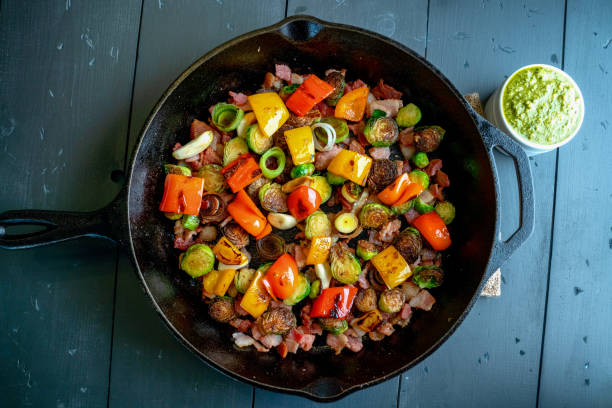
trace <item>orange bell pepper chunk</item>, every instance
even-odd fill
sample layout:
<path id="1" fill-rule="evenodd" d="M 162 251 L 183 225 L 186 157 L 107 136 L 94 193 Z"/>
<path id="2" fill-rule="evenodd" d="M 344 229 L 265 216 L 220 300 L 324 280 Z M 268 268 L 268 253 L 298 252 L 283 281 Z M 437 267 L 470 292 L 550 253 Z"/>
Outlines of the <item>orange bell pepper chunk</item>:
<path id="1" fill-rule="evenodd" d="M 320 102 L 328 96 L 334 91 L 334 87 L 313 74 L 309 76 L 287 100 L 285 105 L 298 116 L 303 116 L 309 112 L 316 104 Z"/>
<path id="2" fill-rule="evenodd" d="M 392 184 L 388 186 L 382 191 L 377 195 L 378 199 L 382 202 L 387 205 L 391 205 L 397 202 L 401 197 L 403 193 L 407 187 L 410 183 L 408 173 L 404 173 L 395 180 Z"/>
<path id="3" fill-rule="evenodd" d="M 204 179 L 196 177 L 190 177 L 182 175 L 172 174 L 168 174 L 165 179 L 163 197 L 159 207 L 159 211 L 194 215 L 198 215 L 201 205 L 204 186 Z"/>
<path id="4" fill-rule="evenodd" d="M 439 251 L 447 249 L 451 244 L 450 234 L 444 222 L 438 214 L 434 211 L 431 211 L 416 218 L 412 223 L 419 231 L 423 237 L 424 237 L 434 250 Z"/>
<path id="5" fill-rule="evenodd" d="M 237 158 L 222 169 L 221 173 L 234 194 L 262 176 L 262 171 L 258 163 L 250 153 L 245 153 Z"/>
<path id="6" fill-rule="evenodd" d="M 267 222 L 266 218 L 262 218 L 243 202 L 239 200 L 234 200 L 227 205 L 227 210 L 228 212 L 238 224 L 250 234 L 254 236 L 260 235 L 265 229 Z"/>
<path id="7" fill-rule="evenodd" d="M 360 87 L 349 92 L 342 96 L 337 103 L 334 115 L 335 117 L 357 122 L 363 118 L 366 108 L 369 91 L 368 87 Z"/>
<path id="8" fill-rule="evenodd" d="M 266 236 L 272 232 L 272 228 L 270 224 L 268 223 L 267 222 L 264 228 L 264 229 L 259 235 L 255 236 L 255 239 L 258 240 Z"/>
<path id="9" fill-rule="evenodd" d="M 392 206 L 397 206 L 401 205 L 410 200 L 414 198 L 424 191 L 423 186 L 419 183 L 409 183 L 406 187 L 401 196 Z"/>
<path id="10" fill-rule="evenodd" d="M 245 204 L 251 211 L 257 215 L 262 218 L 265 218 L 264 214 L 262 213 L 250 197 L 244 190 L 239 190 L 235 199 Z"/>

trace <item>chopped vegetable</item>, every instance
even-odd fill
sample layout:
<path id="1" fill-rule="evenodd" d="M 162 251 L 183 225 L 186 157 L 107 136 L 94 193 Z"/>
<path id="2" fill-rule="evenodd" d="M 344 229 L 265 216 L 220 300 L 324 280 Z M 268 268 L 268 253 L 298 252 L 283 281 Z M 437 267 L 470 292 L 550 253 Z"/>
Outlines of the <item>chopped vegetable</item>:
<path id="1" fill-rule="evenodd" d="M 393 288 L 395 289 L 386 290 L 379 296 L 378 306 L 381 311 L 387 313 L 395 313 L 399 312 L 402 308 L 405 302 L 405 297 L 402 291 L 397 288 Z"/>
<path id="2" fill-rule="evenodd" d="M 218 261 L 223 263 L 227 265 L 239 265 L 248 260 L 246 256 L 237 248 L 225 237 L 222 237 L 213 248 L 212 250 L 216 257 Z"/>
<path id="3" fill-rule="evenodd" d="M 214 252 L 206 244 L 194 244 L 188 248 L 180 260 L 180 266 L 182 270 L 188 273 L 191 277 L 196 278 L 204 275 L 212 271 L 215 260 Z"/>
<path id="4" fill-rule="evenodd" d="M 349 137 L 349 130 L 348 125 L 346 121 L 342 119 L 333 117 L 323 117 L 319 123 L 331 125 L 335 132 L 336 137 L 335 139 L 335 143 L 339 143 L 345 140 Z M 315 137 L 319 139 L 323 144 L 327 144 L 327 134 L 315 128 L 314 133 Z"/>
<path id="5" fill-rule="evenodd" d="M 359 185 L 349 181 L 344 184 L 341 189 L 341 194 L 344 199 L 350 204 L 355 203 L 361 194 L 363 189 Z"/>
<path id="6" fill-rule="evenodd" d="M 430 126 L 426 127 L 420 127 L 415 129 L 414 136 L 414 140 L 415 146 L 418 151 L 425 152 L 431 152 L 437 149 L 441 142 L 445 134 L 445 130 L 438 126 Z"/>
<path id="7" fill-rule="evenodd" d="M 356 308 L 361 312 L 368 312 L 376 309 L 377 305 L 377 296 L 376 291 L 372 288 L 367 288 L 359 291 L 356 298 L 354 303 Z"/>
<path id="8" fill-rule="evenodd" d="M 416 183 L 420 184 L 423 188 L 423 189 L 427 189 L 429 185 L 429 176 L 424 171 L 420 170 L 414 170 L 409 173 L 409 178 L 412 183 Z"/>
<path id="9" fill-rule="evenodd" d="M 291 180 L 283 185 L 282 187 L 282 191 L 288 194 L 291 193 L 300 187 L 305 186 L 310 186 L 313 182 L 314 181 L 312 177 L 308 176 L 304 176 Z"/>
<path id="10" fill-rule="evenodd" d="M 248 127 L 246 133 L 246 140 L 249 148 L 255 153 L 260 155 L 272 148 L 273 144 L 273 140 L 272 136 L 268 136 L 264 135 L 257 124 L 253 124 Z"/>
<path id="11" fill-rule="evenodd" d="M 363 240 L 359 240 L 356 247 L 356 255 L 365 261 L 368 261 L 379 253 L 379 248 L 375 245 L 367 241 Z"/>
<path id="12" fill-rule="evenodd" d="M 384 111 L 379 109 L 375 109 L 370 117 L 371 118 L 377 118 L 386 117 L 387 115 L 388 114 Z"/>
<path id="13" fill-rule="evenodd" d="M 332 277 L 331 272 L 331 268 L 327 262 L 322 264 L 315 264 L 315 272 L 317 276 L 320 280 L 322 289 L 326 289 L 329 288 Z"/>
<path id="14" fill-rule="evenodd" d="M 213 193 L 207 193 L 202 196 L 200 211 L 199 214 L 202 223 L 216 223 L 220 222 L 227 217 L 226 204 L 219 194 Z"/>
<path id="15" fill-rule="evenodd" d="M 208 192 L 219 193 L 224 192 L 227 187 L 227 185 L 223 176 L 221 173 L 222 169 L 221 165 L 213 164 L 207 164 L 200 169 L 196 175 L 204 180 L 204 191 Z"/>
<path id="16" fill-rule="evenodd" d="M 414 273 L 412 279 L 420 288 L 424 289 L 428 289 L 435 288 L 439 286 L 443 283 L 444 278 L 444 274 L 442 269 L 436 266 L 432 265 L 423 265 L 418 267 L 414 269 Z"/>
<path id="17" fill-rule="evenodd" d="M 311 127 L 314 136 L 313 139 L 315 146 L 316 150 L 321 151 L 330 151 L 333 147 L 336 142 L 336 133 L 334 127 L 327 123 L 319 122 L 312 125 Z M 325 140 L 325 145 L 321 144 L 321 139 Z M 317 134 L 321 135 L 320 138 Z"/>
<path id="18" fill-rule="evenodd" d="M 418 153 L 414 155 L 412 159 L 415 165 L 420 168 L 424 168 L 429 164 L 429 160 L 426 153 L 422 152 L 418 152 Z"/>
<path id="19" fill-rule="evenodd" d="M 243 138 L 232 138 L 225 144 L 224 148 L 223 161 L 223 165 L 225 166 L 232 162 L 240 156 L 248 152 L 248 147 Z"/>
<path id="20" fill-rule="evenodd" d="M 336 335 L 342 334 L 348 327 L 348 322 L 344 319 L 329 317 L 325 317 L 323 318 L 319 318 L 318 321 L 322 328 L 324 330 Z"/>
<path id="21" fill-rule="evenodd" d="M 315 168 L 314 164 L 310 163 L 305 163 L 293 167 L 291 170 L 290 175 L 293 179 L 305 176 L 310 176 L 314 173 L 315 169 Z"/>
<path id="22" fill-rule="evenodd" d="M 443 201 L 437 203 L 435 207 L 436 212 L 441 218 L 446 225 L 450 224 L 454 220 L 455 216 L 455 207 L 451 202 L 447 201 Z"/>
<path id="23" fill-rule="evenodd" d="M 262 172 L 253 155 L 249 153 L 240 156 L 221 170 L 221 174 L 224 176 L 225 180 L 234 194 L 262 176 Z"/>
<path id="24" fill-rule="evenodd" d="M 372 164 L 372 159 L 368 156 L 344 149 L 342 149 L 332 160 L 328 166 L 327 170 L 336 175 L 341 176 L 359 185 L 364 186 Z"/>
<path id="25" fill-rule="evenodd" d="M 308 126 L 303 126 L 297 128 L 291 129 L 284 132 L 285 139 L 293 161 L 296 166 L 301 164 L 314 162 L 314 158 L 315 150 L 312 132 L 311 128 Z"/>
<path id="26" fill-rule="evenodd" d="M 397 250 L 408 263 L 411 264 L 415 263 L 419 258 L 422 247 L 422 241 L 420 233 L 414 228 L 408 227 L 395 238 L 393 244 Z"/>
<path id="27" fill-rule="evenodd" d="M 185 228 L 193 231 L 194 230 L 199 226 L 200 220 L 198 216 L 185 214 L 182 218 L 182 224 Z"/>
<path id="28" fill-rule="evenodd" d="M 289 117 L 289 113 L 284 103 L 277 93 L 273 92 L 265 92 L 263 93 L 259 93 L 248 96 L 248 100 L 257 119 L 258 124 L 262 132 L 265 136 L 270 137 L 286 122 Z"/>
<path id="29" fill-rule="evenodd" d="M 310 315 L 312 317 L 331 317 L 340 319 L 346 317 L 350 311 L 356 294 L 358 289 L 356 287 L 348 286 L 342 286 L 340 287 L 336 287 L 324 289 L 319 296 L 313 303 Z"/>
<path id="30" fill-rule="evenodd" d="M 361 265 L 358 259 L 351 253 L 346 245 L 338 243 L 332 247 L 330 252 L 331 272 L 333 278 L 340 282 L 348 285 L 353 284 L 358 280 L 361 273 Z"/>
<path id="31" fill-rule="evenodd" d="M 414 208 L 419 214 L 425 214 L 434 211 L 434 206 L 424 202 L 420 196 L 418 196 L 413 200 Z"/>
<path id="32" fill-rule="evenodd" d="M 164 212 L 164 215 L 167 219 L 175 221 L 181 219 L 183 216 L 183 214 L 177 213 L 168 212 Z"/>
<path id="33" fill-rule="evenodd" d="M 282 190 L 280 185 L 276 183 L 268 183 L 261 187 L 258 193 L 259 200 L 263 209 L 270 212 L 285 212 L 288 210 L 287 203 L 287 196 Z"/>
<path id="34" fill-rule="evenodd" d="M 286 159 L 285 154 L 281 148 L 274 146 L 265 152 L 261 157 L 259 162 L 262 172 L 263 176 L 269 179 L 273 179 L 281 175 L 285 168 L 286 163 Z M 276 159 L 276 168 L 268 168 L 267 161 L 270 159 Z"/>
<path id="35" fill-rule="evenodd" d="M 203 179 L 196 177 L 190 177 L 174 174 L 168 174 L 165 179 L 164 188 L 164 192 L 159 209 L 160 211 L 193 215 L 198 215 L 200 208 L 202 199 L 204 183 Z"/>
<path id="36" fill-rule="evenodd" d="M 368 228 L 377 229 L 387 222 L 392 215 L 390 210 L 385 206 L 381 204 L 375 203 L 366 203 L 362 208 L 359 214 L 359 219 L 360 223 L 363 228 Z"/>
<path id="37" fill-rule="evenodd" d="M 223 103 L 219 103 L 214 106 L 211 116 L 213 124 L 221 131 L 229 132 L 234 130 L 237 128 L 244 116 L 244 111 L 232 104 Z"/>
<path id="38" fill-rule="evenodd" d="M 253 112 L 249 112 L 244 115 L 244 116 L 241 121 L 236 130 L 237 136 L 243 139 L 247 138 L 246 137 L 246 133 L 249 126 L 256 123 L 257 121 L 254 113 Z"/>
<path id="39" fill-rule="evenodd" d="M 221 262 L 218 262 L 218 264 L 217 269 L 220 271 L 230 269 L 237 270 L 245 268 L 247 268 L 249 264 L 248 258 L 246 261 L 238 265 L 228 265 Z"/>
<path id="40" fill-rule="evenodd" d="M 263 233 L 266 227 L 267 223 L 266 219 L 261 212 L 243 190 L 240 190 L 240 192 L 234 200 L 227 205 L 227 210 L 228 212 L 238 224 L 250 234 L 256 237 Z"/>
<path id="41" fill-rule="evenodd" d="M 217 296 L 224 296 L 231 284 L 234 279 L 235 271 L 234 269 L 226 269 L 221 271 L 217 270 L 214 270 L 204 276 L 203 281 L 203 290 L 209 294 L 213 294 Z"/>
<path id="42" fill-rule="evenodd" d="M 262 280 L 262 282 L 268 292 L 273 298 L 286 299 L 293 293 L 298 275 L 298 267 L 293 257 L 288 254 L 282 254 L 270 267 Z"/>
<path id="43" fill-rule="evenodd" d="M 402 175 L 396 178 L 394 182 L 382 190 L 377 196 L 379 200 L 383 203 L 387 205 L 391 205 L 398 201 L 407 187 L 410 183 L 409 177 L 407 173 L 403 173 Z"/>
<path id="44" fill-rule="evenodd" d="M 305 186 L 301 186 L 289 195 L 287 202 L 290 213 L 299 221 L 303 220 L 318 209 L 321 203 L 321 196 L 315 189 Z"/>
<path id="45" fill-rule="evenodd" d="M 402 283 L 412 275 L 409 265 L 393 245 L 391 245 L 372 258 L 370 262 L 376 269 L 388 288 L 391 289 Z"/>
<path id="46" fill-rule="evenodd" d="M 334 220 L 334 225 L 337 231 L 343 234 L 350 234 L 356 230 L 359 225 L 359 222 L 357 217 L 354 213 L 350 212 L 340 213 Z"/>
<path id="47" fill-rule="evenodd" d="M 245 294 L 240 303 L 240 306 L 252 316 L 257 319 L 260 316 L 266 311 L 270 302 L 270 297 L 262 283 L 263 277 L 263 273 L 259 268 L 256 272 Z"/>
<path id="48" fill-rule="evenodd" d="M 256 273 L 256 270 L 249 268 L 245 268 L 237 271 L 234 280 L 234 284 L 236 288 L 239 293 L 244 294 L 247 290 L 249 286 L 254 278 Z"/>
<path id="49" fill-rule="evenodd" d="M 313 181 L 310 186 L 310 187 L 316 190 L 320 194 L 321 198 L 321 204 L 326 203 L 331 197 L 332 193 L 332 189 L 325 177 L 316 175 L 318 176 L 312 176 Z"/>
<path id="50" fill-rule="evenodd" d="M 374 331 L 377 326 L 381 323 L 383 319 L 381 314 L 377 309 L 373 309 L 362 316 L 355 321 L 354 325 L 363 331 L 368 333 Z"/>
<path id="51" fill-rule="evenodd" d="M 369 91 L 368 87 L 360 87 L 345 94 L 339 99 L 336 105 L 334 116 L 340 118 L 356 122 L 360 121 L 363 117 L 365 112 Z"/>
<path id="52" fill-rule="evenodd" d="M 257 321 L 257 326 L 264 335 L 274 334 L 275 335 L 284 335 L 296 327 L 296 318 L 290 309 L 282 307 L 274 308 L 267 311 Z"/>
<path id="53" fill-rule="evenodd" d="M 188 167 L 175 165 L 171 164 L 165 164 L 164 167 L 165 174 L 176 174 L 186 176 L 192 176 L 192 172 L 191 171 Z"/>
<path id="54" fill-rule="evenodd" d="M 398 126 L 392 118 L 382 117 L 377 117 L 379 118 L 371 117 L 367 122 L 363 132 L 367 141 L 375 147 L 385 147 L 390 146 L 397 141 L 399 133 Z"/>
<path id="55" fill-rule="evenodd" d="M 314 237 L 311 241 L 310 248 L 306 260 L 306 265 L 314 265 L 326 263 L 328 258 L 332 243 L 331 237 Z"/>
<path id="56" fill-rule="evenodd" d="M 313 282 L 312 283 L 310 287 L 310 292 L 308 296 L 310 299 L 314 299 L 319 296 L 319 295 L 321 291 L 321 281 L 318 279 Z"/>
<path id="57" fill-rule="evenodd" d="M 297 225 L 297 220 L 293 216 L 286 214 L 276 213 L 269 213 L 267 218 L 270 224 L 275 228 L 282 230 L 287 230 L 292 228 Z"/>
<path id="58" fill-rule="evenodd" d="M 414 204 L 413 200 L 409 200 L 400 204 L 394 204 L 391 208 L 391 212 L 395 215 L 402 215 L 406 213 L 411 209 L 412 209 Z"/>
<path id="59" fill-rule="evenodd" d="M 339 71 L 332 71 L 326 75 L 325 80 L 327 83 L 334 87 L 333 92 L 324 100 L 330 107 L 335 107 L 338 101 L 342 96 L 344 92 L 346 83 L 345 82 L 345 76 Z"/>
<path id="60" fill-rule="evenodd" d="M 312 239 L 315 237 L 330 237 L 332 233 L 331 223 L 325 213 L 321 211 L 315 211 L 306 218 L 305 228 L 304 232 L 307 239 Z"/>
<path id="61" fill-rule="evenodd" d="M 347 179 L 341 176 L 336 175 L 330 172 L 326 172 L 326 178 L 329 184 L 332 185 L 340 185 L 344 184 L 347 180 Z"/>
<path id="62" fill-rule="evenodd" d="M 451 244 L 451 239 L 448 230 L 441 217 L 434 211 L 433 211 L 426 214 L 424 214 L 415 219 L 412 223 L 431 246 L 435 250 L 439 251 L 447 249 Z"/>
<path id="63" fill-rule="evenodd" d="M 297 115 L 299 116 L 303 116 L 311 110 L 316 104 L 320 102 L 328 96 L 334 91 L 334 87 L 318 78 L 315 74 L 310 75 L 287 100 L 287 107 Z"/>
<path id="64" fill-rule="evenodd" d="M 413 103 L 409 103 L 401 108 L 398 112 L 396 119 L 398 126 L 403 127 L 408 127 L 415 126 L 421 119 L 421 112 L 419 108 Z"/>
<path id="65" fill-rule="evenodd" d="M 292 293 L 288 298 L 284 299 L 283 303 L 291 306 L 297 304 L 309 295 L 311 288 L 310 284 L 304 275 L 305 274 L 298 273 L 297 278 L 294 289 Z"/>
<path id="66" fill-rule="evenodd" d="M 277 260 L 280 256 L 286 252 L 285 240 L 280 236 L 276 234 L 269 234 L 261 239 L 257 240 L 256 245 L 257 250 L 261 258 L 265 260 Z"/>
<path id="67" fill-rule="evenodd" d="M 209 314 L 213 319 L 222 323 L 226 323 L 235 318 L 236 314 L 234 309 L 233 302 L 231 298 L 223 297 L 215 297 L 211 302 L 208 307 Z"/>
<path id="68" fill-rule="evenodd" d="M 293 84 L 285 86 L 279 91 L 279 96 L 285 101 L 296 91 L 299 86 L 299 84 Z"/>
<path id="69" fill-rule="evenodd" d="M 401 207 L 407 202 L 411 200 L 420 194 L 425 190 L 421 184 L 417 183 L 412 183 L 407 185 L 399 199 L 392 205 L 394 206 Z"/>
<path id="70" fill-rule="evenodd" d="M 186 144 L 173 152 L 172 155 L 176 160 L 183 160 L 196 155 L 205 150 L 212 143 L 213 139 L 213 132 L 209 130 L 204 132 L 196 138 L 190 141 Z"/>

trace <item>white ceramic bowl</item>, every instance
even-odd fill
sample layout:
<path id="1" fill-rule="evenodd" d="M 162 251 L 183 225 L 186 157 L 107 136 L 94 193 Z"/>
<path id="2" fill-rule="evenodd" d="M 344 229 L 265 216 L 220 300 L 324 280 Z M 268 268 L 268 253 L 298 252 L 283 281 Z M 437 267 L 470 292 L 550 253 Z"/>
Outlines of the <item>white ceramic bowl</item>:
<path id="1" fill-rule="evenodd" d="M 511 137 L 522 146 L 528 155 L 531 156 L 547 152 L 555 149 L 566 144 L 574 138 L 578 132 L 583 122 L 585 109 L 584 104 L 584 99 L 579 87 L 569 75 L 556 67 L 545 64 L 534 64 L 521 67 L 512 73 L 496 90 L 487 101 L 485 107 L 485 115 L 488 120 Z M 522 136 L 516 131 L 512 127 L 507 121 L 503 112 L 502 103 L 504 91 L 511 78 L 518 72 L 524 69 L 532 67 L 543 67 L 548 68 L 557 72 L 567 79 L 576 89 L 580 97 L 581 109 L 581 114 L 575 131 L 563 140 L 555 144 L 541 144 L 535 143 Z"/>

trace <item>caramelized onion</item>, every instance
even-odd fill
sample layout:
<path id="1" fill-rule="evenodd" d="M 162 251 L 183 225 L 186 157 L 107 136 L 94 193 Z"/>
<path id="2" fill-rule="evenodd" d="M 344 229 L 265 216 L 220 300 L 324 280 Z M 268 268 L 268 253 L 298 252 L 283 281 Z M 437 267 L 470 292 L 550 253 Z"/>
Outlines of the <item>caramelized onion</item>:
<path id="1" fill-rule="evenodd" d="M 211 193 L 206 193 L 202 198 L 202 204 L 200 210 L 200 216 L 202 223 L 218 223 L 224 220 L 227 216 L 226 207 L 226 203 L 219 194 Z"/>
<path id="2" fill-rule="evenodd" d="M 262 238 L 257 241 L 256 246 L 258 252 L 262 259 L 267 260 L 277 260 L 280 256 L 286 252 L 285 244 L 285 240 L 277 234 L 270 234 Z"/>

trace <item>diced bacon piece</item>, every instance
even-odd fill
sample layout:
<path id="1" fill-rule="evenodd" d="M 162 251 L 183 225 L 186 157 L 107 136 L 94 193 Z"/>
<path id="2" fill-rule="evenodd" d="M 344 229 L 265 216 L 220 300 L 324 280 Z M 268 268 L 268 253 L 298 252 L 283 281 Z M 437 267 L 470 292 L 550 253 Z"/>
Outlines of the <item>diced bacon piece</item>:
<path id="1" fill-rule="evenodd" d="M 385 335 L 377 331 L 372 331 L 368 333 L 369 338 L 373 341 L 379 341 L 383 339 L 384 339 Z"/>
<path id="2" fill-rule="evenodd" d="M 194 119 L 191 124 L 190 129 L 190 139 L 194 139 L 198 137 L 203 133 L 206 131 L 210 130 L 214 130 L 213 128 L 206 123 L 196 119 Z"/>
<path id="3" fill-rule="evenodd" d="M 387 222 L 383 225 L 379 231 L 379 236 L 381 241 L 389 243 L 392 242 L 399 233 L 399 229 L 401 228 L 401 221 L 398 219 L 394 219 Z"/>
<path id="4" fill-rule="evenodd" d="M 450 185 L 450 181 L 448 175 L 441 170 L 438 170 L 438 171 L 435 176 L 435 181 L 439 186 L 443 188 L 451 186 Z"/>
<path id="5" fill-rule="evenodd" d="M 343 334 L 336 335 L 329 333 L 327 336 L 326 340 L 326 344 L 332 348 L 336 353 L 336 355 L 340 354 L 342 350 L 348 343 L 348 337 Z"/>
<path id="6" fill-rule="evenodd" d="M 310 328 L 310 333 L 308 334 L 321 335 L 322 335 L 323 331 L 321 326 L 319 324 L 315 323 L 313 323 Z"/>
<path id="7" fill-rule="evenodd" d="M 266 89 L 271 89 L 277 91 L 282 87 L 282 83 L 281 79 L 277 77 L 273 74 L 269 72 L 265 75 L 264 79 L 263 88 Z"/>
<path id="8" fill-rule="evenodd" d="M 386 336 L 390 336 L 395 331 L 391 323 L 387 322 L 380 324 L 376 329 L 376 331 Z"/>
<path id="9" fill-rule="evenodd" d="M 263 346 L 263 345 L 256 341 L 254 341 L 253 345 L 259 353 L 260 352 L 269 352 L 269 349 Z"/>
<path id="10" fill-rule="evenodd" d="M 230 99 L 229 103 L 236 105 L 238 107 L 244 111 L 251 111 L 252 109 L 246 95 L 242 93 L 236 93 L 232 91 L 229 91 Z"/>
<path id="11" fill-rule="evenodd" d="M 404 216 L 408 223 L 412 223 L 415 219 L 419 217 L 420 214 L 413 208 L 404 214 Z"/>
<path id="12" fill-rule="evenodd" d="M 429 177 L 433 177 L 442 167 L 443 164 L 441 159 L 434 159 L 429 162 L 429 163 L 424 170 L 428 175 Z"/>
<path id="13" fill-rule="evenodd" d="M 380 241 L 378 231 L 374 230 L 370 230 L 369 233 L 369 237 L 368 241 L 373 244 L 378 245 L 382 245 L 382 242 Z"/>
<path id="14" fill-rule="evenodd" d="M 177 142 L 177 144 L 176 142 L 172 149 L 173 152 L 177 150 L 182 147 L 182 144 Z"/>
<path id="15" fill-rule="evenodd" d="M 374 147 L 369 150 L 369 155 L 374 159 L 388 159 L 390 156 L 390 151 L 389 147 Z"/>
<path id="16" fill-rule="evenodd" d="M 385 99 L 383 100 L 375 100 L 367 104 L 366 110 L 368 116 L 372 116 L 373 112 L 376 110 L 380 110 L 386 113 L 386 117 L 394 117 L 398 115 L 399 109 L 403 107 L 403 103 L 401 99 Z"/>
<path id="17" fill-rule="evenodd" d="M 415 283 L 411 282 L 405 282 L 405 283 L 401 285 L 401 289 L 407 301 L 411 300 L 414 297 L 419 293 L 421 289 Z"/>
<path id="18" fill-rule="evenodd" d="M 283 359 L 287 356 L 288 352 L 288 348 L 286 343 L 284 340 L 277 348 L 277 350 L 279 354 Z"/>
<path id="19" fill-rule="evenodd" d="M 307 249 L 299 245 L 298 244 L 295 248 L 295 255 L 294 257 L 299 270 L 300 269 L 303 268 L 306 264 L 306 258 L 308 253 Z"/>
<path id="20" fill-rule="evenodd" d="M 355 89 L 363 87 L 367 87 L 366 83 L 359 79 L 355 80 L 355 81 L 346 83 L 344 92 L 345 94 Z"/>
<path id="21" fill-rule="evenodd" d="M 235 318 L 236 319 L 232 319 L 229 323 L 232 327 L 236 328 L 239 332 L 247 332 L 249 328 L 250 328 L 252 323 L 250 320 Z"/>
<path id="22" fill-rule="evenodd" d="M 346 347 L 350 350 L 356 353 L 360 351 L 363 347 L 363 345 L 361 337 L 355 336 L 347 335 L 347 343 Z M 350 328 L 347 332 L 351 330 Z"/>
<path id="23" fill-rule="evenodd" d="M 255 340 L 259 340 L 264 337 L 264 335 L 260 330 L 257 324 L 252 324 L 251 328 L 251 332 L 253 337 Z"/>
<path id="24" fill-rule="evenodd" d="M 365 123 L 364 121 L 360 121 L 356 123 L 352 123 L 348 124 L 348 129 L 352 132 L 354 136 L 358 137 L 361 135 L 363 135 L 363 131 L 365 127 Z"/>
<path id="25" fill-rule="evenodd" d="M 330 151 L 322 152 L 317 152 L 315 155 L 315 168 L 318 170 L 326 170 L 328 166 L 331 162 L 334 157 L 342 150 L 337 144 L 335 144 Z"/>
<path id="26" fill-rule="evenodd" d="M 283 338 L 281 335 L 275 334 L 269 334 L 260 339 L 261 344 L 265 347 L 267 348 L 271 348 L 276 347 L 281 344 Z"/>
<path id="27" fill-rule="evenodd" d="M 315 335 L 311 334 L 304 334 L 300 340 L 299 341 L 299 347 L 306 351 L 308 351 L 311 349 L 316 337 Z"/>
<path id="28" fill-rule="evenodd" d="M 321 117 L 333 117 L 335 112 L 335 109 L 323 101 L 318 103 L 315 107 L 315 109 L 318 109 L 321 115 Z"/>
<path id="29" fill-rule="evenodd" d="M 301 84 L 305 81 L 306 77 L 303 76 L 292 72 L 291 75 L 291 81 L 290 79 L 291 84 Z"/>
<path id="30" fill-rule="evenodd" d="M 367 275 L 370 264 L 368 261 L 364 267 L 361 274 L 359 276 L 358 283 L 360 288 L 364 289 L 368 289 L 370 285 L 367 279 Z"/>
<path id="31" fill-rule="evenodd" d="M 431 309 L 435 302 L 435 298 L 426 290 L 421 290 L 415 297 L 410 300 L 409 305 L 412 307 L 417 308 L 428 311 Z"/>
<path id="32" fill-rule="evenodd" d="M 384 84 L 384 80 L 380 79 L 378 84 L 370 92 L 378 99 L 401 99 L 403 93 L 397 90 L 391 86 Z"/>
<path id="33" fill-rule="evenodd" d="M 412 310 L 409 304 L 404 304 L 400 313 L 400 315 L 401 319 L 406 320 L 410 319 L 410 318 L 412 314 Z"/>
<path id="34" fill-rule="evenodd" d="M 287 82 L 291 82 L 292 77 L 292 73 L 290 68 L 286 65 L 282 64 L 275 64 L 275 76 L 279 78 L 286 81 Z"/>
<path id="35" fill-rule="evenodd" d="M 240 306 L 241 297 L 234 300 L 234 308 L 237 315 L 242 316 L 247 316 L 249 313 Z"/>
<path id="36" fill-rule="evenodd" d="M 361 154 L 365 154 L 365 150 L 362 144 L 355 139 L 350 137 L 348 145 L 348 150 Z"/>
<path id="37" fill-rule="evenodd" d="M 442 189 L 438 184 L 431 184 L 428 189 L 435 198 L 441 201 L 445 200 Z"/>
<path id="38" fill-rule="evenodd" d="M 398 140 L 401 145 L 406 146 L 410 146 L 414 145 L 414 127 L 409 127 L 400 131 L 399 134 Z"/>
<path id="39" fill-rule="evenodd" d="M 237 332 L 232 334 L 232 336 L 236 345 L 237 346 L 241 348 L 251 346 L 249 345 L 254 345 L 255 341 L 253 338 L 240 332 Z"/>

